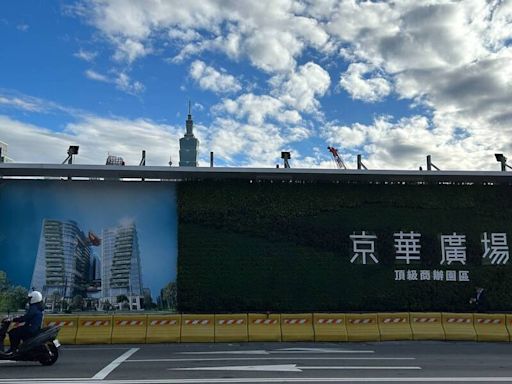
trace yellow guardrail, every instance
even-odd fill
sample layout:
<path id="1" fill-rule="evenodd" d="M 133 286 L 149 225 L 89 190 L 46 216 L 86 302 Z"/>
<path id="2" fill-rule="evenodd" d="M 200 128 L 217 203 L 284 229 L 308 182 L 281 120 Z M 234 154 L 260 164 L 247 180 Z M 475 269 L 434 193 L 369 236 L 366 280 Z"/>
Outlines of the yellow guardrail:
<path id="1" fill-rule="evenodd" d="M 280 314 L 265 314 L 250 313 L 248 316 L 248 341 L 255 341 L 259 342 L 266 341 L 270 342 L 274 341 L 281 341 L 281 337 Z"/>
<path id="2" fill-rule="evenodd" d="M 169 343 L 180 342 L 181 338 L 181 315 L 165 315 L 148 315 L 147 322 L 146 339 L 146 343 Z"/>
<path id="3" fill-rule="evenodd" d="M 113 315 L 113 326 L 111 339 L 113 344 L 120 343 L 122 344 L 127 343 L 146 343 L 147 315 L 130 315 L 122 314 L 122 315 Z"/>
<path id="4" fill-rule="evenodd" d="M 215 342 L 248 342 L 248 328 L 247 321 L 248 317 L 247 314 L 224 314 L 222 315 L 215 315 L 215 322 L 214 326 Z"/>
<path id="5" fill-rule="evenodd" d="M 112 316 L 108 315 L 101 315 L 99 316 L 79 316 L 77 334 L 75 344 L 110 344 L 112 335 Z"/>
<path id="6" fill-rule="evenodd" d="M 55 325 L 61 326 L 58 336 L 60 342 L 64 344 L 75 344 L 78 326 L 78 316 L 68 315 L 44 315 L 43 326 L 45 327 Z"/>
<path id="7" fill-rule="evenodd" d="M 398 340 L 457 340 L 480 341 L 510 341 L 512 332 L 512 314 L 446 313 L 431 312 L 419 313 L 373 313 L 361 314 L 319 313 L 277 314 L 254 313 L 242 314 L 146 314 L 86 315 L 47 315 L 44 319 L 44 326 L 56 324 L 62 326 L 58 337 L 63 344 L 155 343 L 195 342 L 293 341 L 375 341 Z"/>

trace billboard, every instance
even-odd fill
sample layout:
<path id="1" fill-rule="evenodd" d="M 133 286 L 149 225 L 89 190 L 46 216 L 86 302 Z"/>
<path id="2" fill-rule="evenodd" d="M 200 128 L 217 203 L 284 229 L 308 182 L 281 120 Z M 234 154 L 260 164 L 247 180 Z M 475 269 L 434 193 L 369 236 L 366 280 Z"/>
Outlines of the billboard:
<path id="1" fill-rule="evenodd" d="M 490 310 L 512 310 L 512 270 L 509 252 L 512 236 L 512 187 L 492 185 L 404 185 L 399 183 L 353 184 L 264 181 L 203 181 L 182 183 L 178 187 L 179 215 L 179 265 L 178 286 L 179 308 L 184 311 L 457 311 L 473 310 L 468 301 L 478 285 L 486 289 Z"/>
<path id="2" fill-rule="evenodd" d="M 92 310 L 106 310 L 114 308 L 131 309 L 169 309 L 176 306 L 177 239 L 176 191 L 174 183 L 99 181 L 36 180 L 1 180 L 0 185 L 0 270 L 6 273 L 10 284 L 41 290 L 50 308 L 56 311 L 71 309 Z"/>

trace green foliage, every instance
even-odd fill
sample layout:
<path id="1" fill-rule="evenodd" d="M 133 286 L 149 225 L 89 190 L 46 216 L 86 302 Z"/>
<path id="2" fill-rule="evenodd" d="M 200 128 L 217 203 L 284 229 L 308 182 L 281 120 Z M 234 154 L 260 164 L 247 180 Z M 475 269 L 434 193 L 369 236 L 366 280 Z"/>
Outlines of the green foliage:
<path id="1" fill-rule="evenodd" d="M 179 310 L 192 312 L 273 311 L 288 311 L 469 310 L 468 301 L 475 284 L 485 286 L 492 310 L 512 310 L 512 266 L 481 266 L 481 232 L 507 232 L 510 245 L 512 237 L 512 187 L 506 186 L 409 185 L 255 182 L 235 181 L 179 183 L 178 190 L 179 235 L 178 284 Z M 394 269 L 408 269 L 395 261 L 393 233 L 401 230 L 421 233 L 421 264 L 409 266 L 413 269 L 446 269 L 439 265 L 441 257 L 439 235 L 456 232 L 466 235 L 468 265 L 448 268 L 470 270 L 471 283 L 436 282 L 394 282 Z M 371 231 L 379 236 L 376 243 L 379 265 L 356 265 L 349 262 L 352 252 L 351 233 L 364 230 Z"/>
<path id="2" fill-rule="evenodd" d="M 177 309 L 177 286 L 176 282 L 170 282 L 162 289 L 161 294 L 161 303 L 162 309 L 173 310 Z"/>
<path id="3" fill-rule="evenodd" d="M 13 286 L 9 285 L 7 279 L 6 274 L 2 271 L 0 271 L 0 312 L 7 312 L 16 311 L 20 309 L 24 309 L 27 302 L 27 298 L 28 292 L 24 287 L 18 286 Z"/>
<path id="4" fill-rule="evenodd" d="M 129 300 L 127 296 L 123 294 L 116 296 L 116 301 L 118 304 L 122 303 L 129 302 Z"/>
<path id="5" fill-rule="evenodd" d="M 82 296 L 78 294 L 74 296 L 71 303 L 71 308 L 74 310 L 82 310 L 84 302 L 84 300 Z"/>

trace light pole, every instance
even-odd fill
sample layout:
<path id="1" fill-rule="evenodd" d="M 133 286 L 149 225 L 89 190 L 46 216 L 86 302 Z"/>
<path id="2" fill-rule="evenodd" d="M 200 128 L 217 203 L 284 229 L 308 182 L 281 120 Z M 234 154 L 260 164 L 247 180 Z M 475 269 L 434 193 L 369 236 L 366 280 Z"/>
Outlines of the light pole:
<path id="1" fill-rule="evenodd" d="M 501 171 L 506 171 L 506 169 L 507 167 L 511 169 L 512 169 L 512 168 L 510 165 L 506 164 L 507 160 L 507 159 L 503 154 L 499 153 L 495 154 L 495 155 L 497 162 L 501 163 Z"/>

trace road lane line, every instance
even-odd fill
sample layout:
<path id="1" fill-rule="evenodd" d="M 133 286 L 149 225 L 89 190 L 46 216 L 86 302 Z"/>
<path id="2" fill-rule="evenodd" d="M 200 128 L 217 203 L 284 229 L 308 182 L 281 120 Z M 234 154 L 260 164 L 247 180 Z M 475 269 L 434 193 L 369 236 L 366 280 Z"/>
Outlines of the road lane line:
<path id="1" fill-rule="evenodd" d="M 97 351 L 106 350 L 104 351 L 113 350 L 125 350 L 128 348 L 124 347 L 89 347 L 91 348 L 84 347 L 80 347 L 76 348 L 69 346 L 65 346 L 67 347 L 62 347 L 60 348 L 66 351 Z"/>
<path id="2" fill-rule="evenodd" d="M 387 383 L 404 382 L 408 383 L 427 382 L 432 382 L 436 383 L 441 382 L 505 382 L 512 383 L 512 377 L 369 377 L 324 377 L 320 378 L 314 377 L 303 378 L 270 377 L 266 378 L 215 378 L 207 379 L 203 378 L 191 379 L 142 379 L 104 380 L 101 384 L 193 384 L 216 383 L 292 383 L 313 382 L 317 383 L 336 382 L 383 382 Z M 22 382 L 30 383 L 51 384 L 57 383 L 62 384 L 97 384 L 98 380 L 86 379 L 72 379 L 68 378 L 64 379 L 59 378 L 47 379 L 42 379 L 34 378 L 32 379 L 0 379 L 0 383 L 5 384 L 16 384 Z"/>
<path id="3" fill-rule="evenodd" d="M 373 353 L 376 351 L 370 350 L 352 350 L 346 349 L 324 348 L 299 348 L 296 347 L 292 348 L 283 348 L 269 351 L 272 353 Z"/>
<path id="4" fill-rule="evenodd" d="M 121 364 L 141 348 L 131 348 L 123 354 L 114 360 L 95 375 L 91 378 L 94 380 L 102 380 L 107 376 Z"/>
<path id="5" fill-rule="evenodd" d="M 239 366 L 188 367 L 180 368 L 169 368 L 168 371 L 253 371 L 276 372 L 301 372 L 304 370 L 380 370 L 421 370 L 421 367 L 415 366 L 297 366 L 297 364 L 285 364 L 283 365 L 261 365 Z"/>
<path id="6" fill-rule="evenodd" d="M 287 360 L 296 360 L 300 361 L 307 360 L 363 360 L 392 360 L 397 361 L 416 360 L 416 357 L 344 357 L 301 357 L 296 356 L 292 357 L 248 357 L 232 358 L 228 357 L 222 358 L 181 358 L 175 359 L 171 358 L 157 359 L 130 359 L 124 362 L 129 363 L 166 362 L 181 362 L 204 361 L 243 361 L 248 360 L 252 361 L 257 360 L 280 360 L 278 361 Z"/>
<path id="7" fill-rule="evenodd" d="M 176 354 L 203 354 L 207 355 L 214 354 L 249 354 L 268 355 L 269 353 L 270 352 L 263 350 L 231 350 L 227 351 L 197 351 L 179 352 Z"/>
<path id="8" fill-rule="evenodd" d="M 270 350 L 246 350 L 248 351 L 240 350 L 218 351 L 195 351 L 179 352 L 176 354 L 200 355 L 223 354 L 281 354 L 303 354 L 307 353 L 312 354 L 339 354 L 337 353 L 345 354 L 360 353 L 371 354 L 376 352 L 372 350 L 353 350 L 337 349 L 315 348 L 288 348 L 290 349 Z"/>

